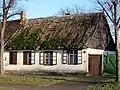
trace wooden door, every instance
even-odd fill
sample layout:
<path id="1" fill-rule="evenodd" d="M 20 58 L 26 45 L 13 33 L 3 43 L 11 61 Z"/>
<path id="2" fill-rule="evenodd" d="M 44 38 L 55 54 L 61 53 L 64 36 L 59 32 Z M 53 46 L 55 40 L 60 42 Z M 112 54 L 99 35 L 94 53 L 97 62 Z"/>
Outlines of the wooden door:
<path id="1" fill-rule="evenodd" d="M 101 74 L 102 70 L 101 72 L 102 68 L 102 55 L 89 55 L 89 74 L 91 75 L 98 76 L 96 75 L 101 75 L 102 73 Z"/>

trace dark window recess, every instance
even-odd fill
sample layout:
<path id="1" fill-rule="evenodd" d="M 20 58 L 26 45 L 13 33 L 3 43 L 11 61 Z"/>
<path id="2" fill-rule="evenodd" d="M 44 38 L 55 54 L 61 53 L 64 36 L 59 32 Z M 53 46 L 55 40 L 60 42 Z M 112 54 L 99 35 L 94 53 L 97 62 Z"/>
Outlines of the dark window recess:
<path id="1" fill-rule="evenodd" d="M 31 52 L 23 52 L 23 65 L 30 65 L 35 64 L 35 53 Z"/>
<path id="2" fill-rule="evenodd" d="M 16 66 L 17 62 L 17 52 L 10 52 L 9 55 L 10 59 L 9 60 L 9 64 L 15 64 Z"/>

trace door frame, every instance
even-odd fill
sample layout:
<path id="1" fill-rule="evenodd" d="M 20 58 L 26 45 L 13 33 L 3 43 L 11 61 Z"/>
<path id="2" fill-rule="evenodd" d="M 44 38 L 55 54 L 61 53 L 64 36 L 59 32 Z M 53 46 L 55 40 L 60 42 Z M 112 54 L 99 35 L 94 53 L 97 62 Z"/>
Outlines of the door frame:
<path id="1" fill-rule="evenodd" d="M 92 55 L 100 56 L 101 58 L 100 63 L 101 61 L 101 65 L 99 69 L 100 73 L 99 77 L 100 76 L 103 75 L 103 68 L 104 70 L 103 61 L 104 59 L 103 54 L 88 54 L 88 75 L 90 75 L 89 71 L 90 73 L 89 68 L 89 63 L 90 65 L 89 60 L 89 56 Z"/>

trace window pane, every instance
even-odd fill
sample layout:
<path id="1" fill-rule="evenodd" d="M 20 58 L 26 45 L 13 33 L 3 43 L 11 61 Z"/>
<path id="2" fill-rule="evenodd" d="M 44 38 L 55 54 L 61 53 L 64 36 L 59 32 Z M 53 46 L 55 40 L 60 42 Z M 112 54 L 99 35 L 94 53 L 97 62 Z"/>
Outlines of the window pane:
<path id="1" fill-rule="evenodd" d="M 46 53 L 46 58 L 50 57 L 49 56 L 49 53 Z"/>
<path id="2" fill-rule="evenodd" d="M 53 63 L 53 59 L 50 59 L 50 65 L 54 64 Z"/>
<path id="3" fill-rule="evenodd" d="M 77 64 L 77 55 L 74 55 L 74 64 Z"/>
<path id="4" fill-rule="evenodd" d="M 69 63 L 72 64 L 77 64 L 77 50 L 70 50 L 69 58 L 70 57 Z"/>
<path id="5" fill-rule="evenodd" d="M 53 53 L 50 53 L 50 59 L 53 59 Z"/>
<path id="6" fill-rule="evenodd" d="M 23 64 L 26 65 L 32 65 L 32 59 L 33 61 L 32 57 L 32 53 L 28 51 L 29 52 L 23 52 Z M 34 59 L 34 56 L 33 57 Z"/>
<path id="7" fill-rule="evenodd" d="M 73 64 L 74 63 L 73 56 L 74 55 L 70 55 L 70 64 Z"/>
<path id="8" fill-rule="evenodd" d="M 50 65 L 50 57 L 48 60 L 48 65 Z"/>
<path id="9" fill-rule="evenodd" d="M 12 64 L 17 64 L 17 52 L 10 52 L 9 56 L 10 54 L 10 58 L 9 61 L 10 59 L 9 63 Z"/>
<path id="10" fill-rule="evenodd" d="M 75 55 L 70 55 L 70 64 L 77 64 L 77 56 Z"/>
<path id="11" fill-rule="evenodd" d="M 48 59 L 46 59 L 46 64 L 48 64 Z"/>
<path id="12" fill-rule="evenodd" d="M 74 54 L 78 55 L 77 54 L 77 50 L 74 50 Z"/>
<path id="13" fill-rule="evenodd" d="M 13 64 L 13 52 L 10 52 L 10 64 Z"/>
<path id="14" fill-rule="evenodd" d="M 74 50 L 70 50 L 70 54 L 73 54 L 74 52 Z"/>
<path id="15" fill-rule="evenodd" d="M 46 52 L 46 64 L 48 65 L 52 65 L 53 63 L 53 52 Z"/>

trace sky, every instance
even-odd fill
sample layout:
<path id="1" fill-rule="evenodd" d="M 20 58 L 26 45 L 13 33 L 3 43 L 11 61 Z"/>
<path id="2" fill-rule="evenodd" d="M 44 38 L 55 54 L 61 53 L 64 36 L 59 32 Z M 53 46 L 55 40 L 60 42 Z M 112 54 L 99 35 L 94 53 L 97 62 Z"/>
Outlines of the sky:
<path id="1" fill-rule="evenodd" d="M 91 9 L 93 8 L 93 4 L 89 1 L 91 0 L 28 0 L 28 1 L 23 3 L 24 10 L 26 11 L 27 17 L 28 18 L 33 18 L 44 17 L 56 15 L 54 14 L 60 10 L 60 8 L 71 7 L 74 5 L 76 5 L 86 9 L 86 10 Z"/>

